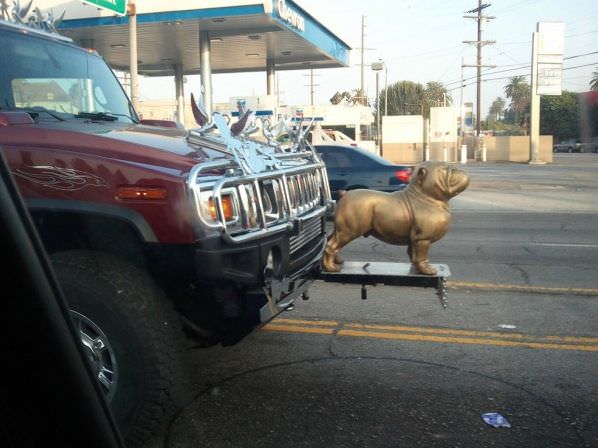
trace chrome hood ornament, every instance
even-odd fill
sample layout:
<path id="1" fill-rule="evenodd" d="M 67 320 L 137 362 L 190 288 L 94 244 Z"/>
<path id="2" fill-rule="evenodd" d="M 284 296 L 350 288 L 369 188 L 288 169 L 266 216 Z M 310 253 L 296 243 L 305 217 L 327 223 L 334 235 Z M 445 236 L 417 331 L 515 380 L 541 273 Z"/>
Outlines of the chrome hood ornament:
<path id="1" fill-rule="evenodd" d="M 214 112 L 210 118 L 201 102 L 196 102 L 192 94 L 191 99 L 192 111 L 199 128 L 190 130 L 186 139 L 192 144 L 202 145 L 231 155 L 240 171 L 247 175 L 277 170 L 306 163 L 306 158 L 319 162 L 319 158 L 311 146 L 307 143 L 306 138 L 314 121 L 303 127 L 303 121 L 293 126 L 288 119 L 284 119 L 273 125 L 267 120 L 262 120 L 262 131 L 267 143 L 249 137 L 259 129 L 256 124 L 255 113 L 248 108 L 245 101 L 238 101 L 237 106 L 239 113 L 238 121 L 229 126 L 231 120 L 229 116 Z M 276 139 L 286 133 L 289 138 L 289 144 L 284 145 Z"/>
<path id="2" fill-rule="evenodd" d="M 37 6 L 30 15 L 33 0 L 29 0 L 29 3 L 25 6 L 21 6 L 20 0 L 12 0 L 12 6 L 9 5 L 9 0 L 0 0 L 0 19 L 5 21 L 51 33 L 59 34 L 57 29 L 63 21 L 65 14 L 65 10 L 57 18 L 52 10 L 44 14 Z"/>

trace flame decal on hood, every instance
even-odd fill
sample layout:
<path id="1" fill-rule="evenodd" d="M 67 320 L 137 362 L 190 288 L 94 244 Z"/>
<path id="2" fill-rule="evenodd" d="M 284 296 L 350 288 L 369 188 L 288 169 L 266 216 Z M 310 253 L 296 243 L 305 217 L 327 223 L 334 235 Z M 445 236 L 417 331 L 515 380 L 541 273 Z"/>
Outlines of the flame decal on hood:
<path id="1" fill-rule="evenodd" d="M 70 168 L 66 168 L 51 166 L 28 166 L 23 169 L 17 169 L 13 171 L 13 175 L 42 186 L 48 188 L 65 191 L 76 191 L 81 190 L 87 187 L 95 187 L 108 188 L 109 184 L 106 180 L 93 174 Z"/>

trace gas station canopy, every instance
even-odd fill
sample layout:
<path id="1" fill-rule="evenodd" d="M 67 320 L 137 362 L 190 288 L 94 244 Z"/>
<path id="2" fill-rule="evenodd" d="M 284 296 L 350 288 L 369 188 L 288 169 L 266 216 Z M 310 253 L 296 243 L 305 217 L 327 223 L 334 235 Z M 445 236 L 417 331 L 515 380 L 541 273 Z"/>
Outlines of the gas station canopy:
<path id="1" fill-rule="evenodd" d="M 175 66 L 181 67 L 183 74 L 200 74 L 200 32 L 210 38 L 211 73 L 228 73 L 266 70 L 270 67 L 276 70 L 315 69 L 348 66 L 350 47 L 295 3 L 289 0 L 138 0 L 136 5 L 138 53 L 138 73 L 147 76 L 168 76 L 174 74 Z M 115 15 L 80 1 L 37 0 L 45 5 L 50 6 L 55 16 L 67 12 L 59 30 L 80 45 L 96 49 L 114 69 L 125 71 L 129 69 L 129 44 L 128 17 Z"/>

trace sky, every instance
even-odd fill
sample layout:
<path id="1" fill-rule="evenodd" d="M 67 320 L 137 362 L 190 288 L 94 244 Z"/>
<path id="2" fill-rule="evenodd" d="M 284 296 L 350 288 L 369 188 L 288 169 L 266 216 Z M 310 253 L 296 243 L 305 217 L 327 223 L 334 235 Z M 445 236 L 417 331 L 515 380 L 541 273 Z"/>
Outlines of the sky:
<path id="1" fill-rule="evenodd" d="M 316 79 L 315 104 L 327 104 L 335 92 L 358 88 L 360 83 L 361 15 L 365 15 L 366 30 L 365 34 L 366 64 L 382 59 L 387 67 L 388 84 L 403 80 L 418 82 L 440 81 L 446 85 L 456 105 L 460 102 L 461 63 L 475 64 L 476 48 L 461 41 L 477 39 L 477 21 L 463 17 L 467 11 L 477 7 L 477 0 L 325 0 L 295 0 L 299 5 L 343 40 L 352 48 L 349 67 L 315 70 Z M 485 117 L 493 100 L 499 96 L 505 97 L 504 88 L 510 76 L 529 75 L 531 56 L 531 37 L 538 21 L 561 21 L 565 23 L 565 44 L 563 80 L 563 89 L 578 92 L 587 91 L 592 72 L 598 69 L 598 0 L 484 0 L 492 5 L 485 9 L 487 15 L 496 17 L 486 24 L 483 40 L 496 40 L 496 44 L 483 47 L 483 63 L 498 66 L 492 69 L 484 69 L 483 76 L 488 79 L 482 83 L 482 113 Z M 266 94 L 266 78 L 265 73 L 213 75 L 214 102 L 226 102 L 233 96 Z M 308 70 L 291 72 L 281 71 L 278 77 L 282 103 L 298 105 L 309 103 Z M 143 79 L 140 84 L 141 99 L 157 99 L 156 91 L 163 92 L 161 98 L 174 98 L 174 87 L 155 89 L 160 80 Z M 476 102 L 475 68 L 464 68 L 463 102 Z M 366 91 L 370 98 L 376 98 L 375 74 L 368 65 L 365 69 Z M 199 77 L 189 76 L 186 89 L 198 91 Z M 381 72 L 380 89 L 386 80 Z"/>

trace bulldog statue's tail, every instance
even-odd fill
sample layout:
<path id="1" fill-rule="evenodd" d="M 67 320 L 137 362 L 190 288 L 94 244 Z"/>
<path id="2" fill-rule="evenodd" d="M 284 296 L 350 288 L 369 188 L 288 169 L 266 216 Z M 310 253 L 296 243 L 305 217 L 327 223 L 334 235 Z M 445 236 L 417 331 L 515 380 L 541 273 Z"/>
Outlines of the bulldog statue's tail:
<path id="1" fill-rule="evenodd" d="M 448 203 L 449 199 L 464 191 L 469 184 L 469 177 L 466 172 L 441 162 L 424 162 L 415 167 L 409 185 L 402 191 L 387 193 L 368 190 L 352 190 L 343 195 L 338 201 L 335 218 L 335 230 L 328 240 L 322 264 L 325 271 L 336 272 L 341 271 L 342 261 L 339 255 L 340 249 L 359 236 L 373 236 L 384 242 L 395 245 L 406 245 L 410 260 L 420 274 L 435 275 L 437 270 L 429 264 L 428 253 L 431 244 L 444 236 L 449 228 L 451 217 Z"/>

